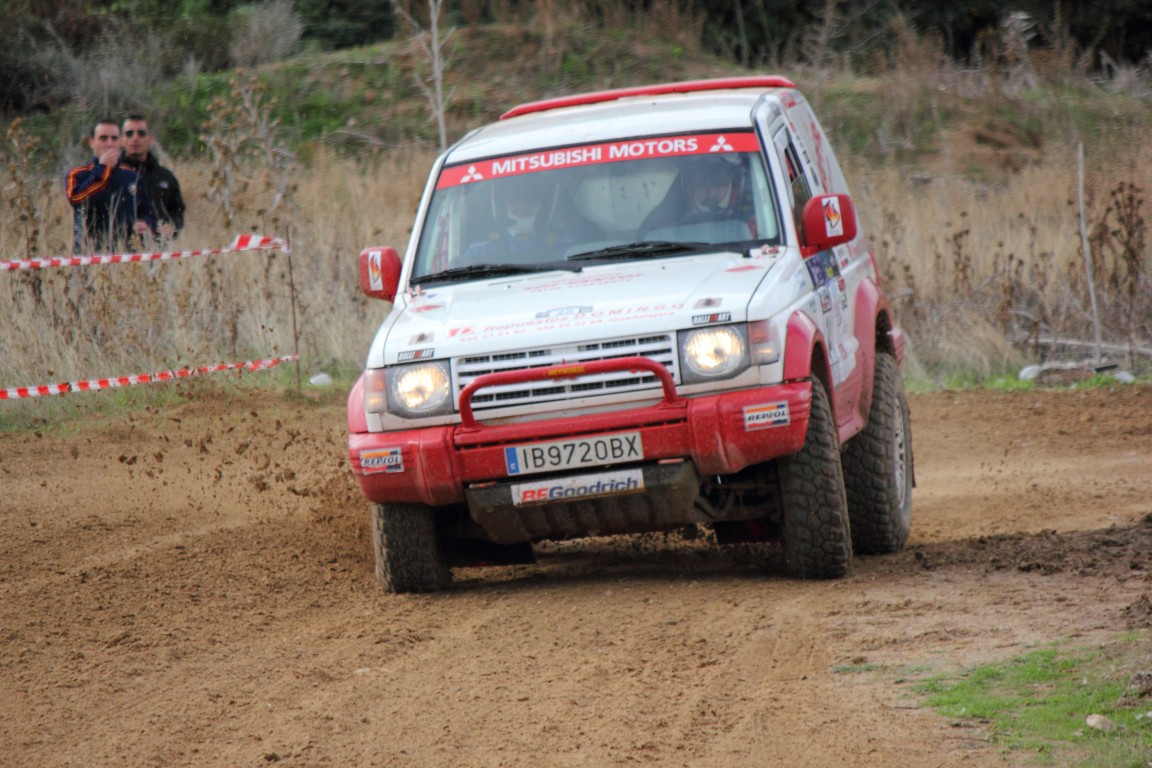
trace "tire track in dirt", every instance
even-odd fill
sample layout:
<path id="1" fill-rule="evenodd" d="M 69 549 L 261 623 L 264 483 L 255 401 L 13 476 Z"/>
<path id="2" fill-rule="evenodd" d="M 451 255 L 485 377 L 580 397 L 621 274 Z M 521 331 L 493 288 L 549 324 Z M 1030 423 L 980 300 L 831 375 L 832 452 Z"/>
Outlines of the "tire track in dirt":
<path id="1" fill-rule="evenodd" d="M 977 728 L 959 727 L 919 707 L 910 682 L 923 674 L 1006 657 L 1059 638 L 1093 643 L 1129 628 L 1152 630 L 1152 522 L 1152 418 L 1147 389 L 1032 394 L 1022 397 L 948 393 L 912 397 L 918 480 L 911 546 L 895 556 L 858 559 L 844 581 L 803 583 L 787 579 L 774 547 L 719 548 L 674 534 L 542 545 L 536 566 L 460 570 L 454 591 L 432 596 L 388 596 L 373 583 L 367 510 L 345 466 L 340 398 L 309 405 L 238 396 L 136 417 L 135 428 L 91 425 L 68 434 L 0 435 L 0 690 L 0 763 L 46 766 L 292 765 L 597 766 L 638 762 L 660 765 L 747 766 L 985 766 L 1010 764 Z M 65 474 L 52 461 L 69 456 Z"/>

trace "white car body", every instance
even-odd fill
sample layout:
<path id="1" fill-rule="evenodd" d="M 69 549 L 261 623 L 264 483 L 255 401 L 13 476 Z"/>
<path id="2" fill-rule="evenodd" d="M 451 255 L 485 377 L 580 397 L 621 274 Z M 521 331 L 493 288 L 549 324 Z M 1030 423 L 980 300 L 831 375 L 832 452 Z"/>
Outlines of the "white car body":
<path id="1" fill-rule="evenodd" d="M 902 359 L 903 340 L 880 289 L 875 263 L 855 219 L 847 184 L 826 136 L 804 98 L 789 82 L 778 78 L 738 78 L 620 90 L 526 105 L 471 133 L 443 154 L 432 169 L 406 253 L 370 248 L 361 255 L 364 292 L 394 302 L 367 355 L 366 373 L 349 398 L 350 460 L 365 493 L 375 504 L 414 504 L 450 516 L 436 525 L 501 544 L 555 537 L 644 529 L 643 522 L 585 526 L 574 519 L 536 528 L 525 522 L 547 498 L 517 483 L 516 450 L 601 450 L 613 435 L 635 435 L 644 452 L 621 464 L 560 461 L 533 470 L 592 508 L 618 505 L 621 494 L 645 494 L 661 484 L 693 483 L 651 475 L 658 464 L 689 463 L 690 475 L 733 476 L 797 451 L 804 445 L 813 380 L 827 389 L 837 442 L 842 445 L 867 425 L 877 350 Z M 652 518 L 652 528 L 709 521 L 688 510 Z M 680 433 L 649 426 L 660 408 L 679 414 Z M 749 520 L 747 510 L 725 519 Z"/>

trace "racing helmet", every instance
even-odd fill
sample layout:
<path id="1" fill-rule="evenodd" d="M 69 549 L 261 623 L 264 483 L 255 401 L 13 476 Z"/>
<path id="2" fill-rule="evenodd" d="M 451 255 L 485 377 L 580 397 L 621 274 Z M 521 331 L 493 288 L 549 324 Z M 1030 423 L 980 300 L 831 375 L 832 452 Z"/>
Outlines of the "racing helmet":
<path id="1" fill-rule="evenodd" d="M 698 213 L 718 216 L 731 215 L 737 211 L 743 186 L 743 170 L 739 155 L 717 153 L 690 157 L 681 170 L 681 181 L 687 197 L 688 204 Z"/>

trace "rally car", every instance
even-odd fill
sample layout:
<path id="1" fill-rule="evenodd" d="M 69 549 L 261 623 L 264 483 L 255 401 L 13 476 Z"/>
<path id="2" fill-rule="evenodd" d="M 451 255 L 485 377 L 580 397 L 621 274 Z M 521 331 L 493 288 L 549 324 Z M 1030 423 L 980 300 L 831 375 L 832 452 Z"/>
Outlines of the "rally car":
<path id="1" fill-rule="evenodd" d="M 854 553 L 889 553 L 902 549 L 910 533 L 913 472 L 910 420 L 900 372 L 905 345 L 829 139 L 801 93 L 787 78 L 757 76 L 661 84 L 589 93 L 525 104 L 465 136 L 434 162 L 404 255 L 389 246 L 364 249 L 359 264 L 362 291 L 391 304 L 348 402 L 348 459 L 371 508 L 377 580 L 391 592 L 429 592 L 449 587 L 453 566 L 531 561 L 536 541 L 680 529 L 710 530 L 718 543 L 779 540 L 789 572 L 802 579 L 845 576 Z"/>

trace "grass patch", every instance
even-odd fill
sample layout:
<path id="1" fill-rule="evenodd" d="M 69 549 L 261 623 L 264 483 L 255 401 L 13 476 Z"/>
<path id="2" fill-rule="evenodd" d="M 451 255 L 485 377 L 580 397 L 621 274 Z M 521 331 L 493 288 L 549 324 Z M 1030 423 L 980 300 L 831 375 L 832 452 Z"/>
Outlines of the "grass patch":
<path id="1" fill-rule="evenodd" d="M 1135 683 L 1150 665 L 1147 638 L 1134 634 L 1100 649 L 1066 648 L 1054 645 L 1002 662 L 970 670 L 958 677 L 937 677 L 920 684 L 917 690 L 927 695 L 926 703 L 947 717 L 981 722 L 1005 750 L 1028 755 L 1038 765 L 1126 768 L 1147 768 L 1152 755 L 1152 698 Z M 1086 724 L 1089 715 L 1104 715 L 1113 726 L 1110 730 L 1095 729 Z"/>

